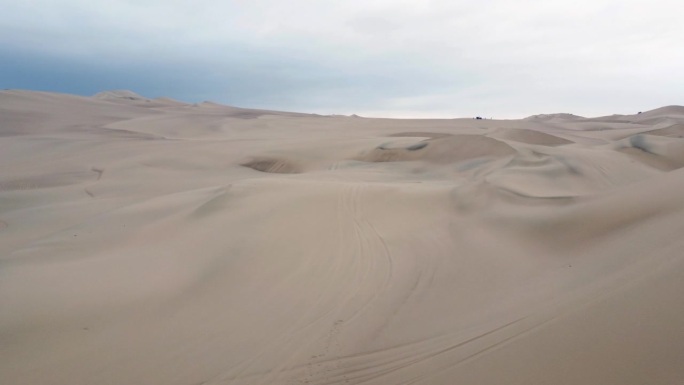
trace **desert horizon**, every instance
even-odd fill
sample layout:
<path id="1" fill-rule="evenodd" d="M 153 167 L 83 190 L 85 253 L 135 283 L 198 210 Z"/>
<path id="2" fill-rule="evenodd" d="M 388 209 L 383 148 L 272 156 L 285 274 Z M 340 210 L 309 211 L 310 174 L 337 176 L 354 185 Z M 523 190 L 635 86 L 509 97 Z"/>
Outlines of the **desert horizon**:
<path id="1" fill-rule="evenodd" d="M 233 107 L 212 102 L 188 103 L 168 98 L 149 99 L 130 91 L 105 91 L 90 97 L 51 92 L 0 90 L 0 384 L 205 384 L 428 384 L 678 384 L 684 382 L 684 238 L 684 107 L 673 105 L 621 115 L 590 117 L 548 111 L 521 119 L 474 119 L 396 119 L 314 114 Z"/>

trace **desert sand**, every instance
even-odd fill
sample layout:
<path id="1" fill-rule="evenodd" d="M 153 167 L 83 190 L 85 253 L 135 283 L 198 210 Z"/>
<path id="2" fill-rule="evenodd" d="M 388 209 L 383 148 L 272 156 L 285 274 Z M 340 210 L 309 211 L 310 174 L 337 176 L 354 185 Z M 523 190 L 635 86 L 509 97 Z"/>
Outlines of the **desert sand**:
<path id="1" fill-rule="evenodd" d="M 166 98 L 147 99 L 129 91 L 106 92 L 90 97 L 6 89 L 0 93 L 0 384 L 180 384 L 479 384 L 684 384 L 684 107 L 670 106 L 637 114 L 587 118 L 566 114 L 539 115 L 519 120 L 403 120 L 306 114 L 234 108 L 213 103 L 190 104 Z"/>

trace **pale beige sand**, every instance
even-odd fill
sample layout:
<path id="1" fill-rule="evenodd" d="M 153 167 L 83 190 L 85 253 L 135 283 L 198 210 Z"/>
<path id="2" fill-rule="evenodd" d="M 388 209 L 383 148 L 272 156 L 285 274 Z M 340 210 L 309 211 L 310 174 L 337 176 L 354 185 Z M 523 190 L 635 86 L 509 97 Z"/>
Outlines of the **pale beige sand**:
<path id="1" fill-rule="evenodd" d="M 206 103 L 191 105 L 168 99 L 147 99 L 128 92 L 108 92 L 92 98 L 24 91 L 0 91 L 0 384 L 479 384 L 684 384 L 684 170 L 683 107 L 668 107 L 636 115 L 587 119 L 566 114 L 544 115 L 521 120 L 402 120 L 335 117 L 241 109 Z"/>

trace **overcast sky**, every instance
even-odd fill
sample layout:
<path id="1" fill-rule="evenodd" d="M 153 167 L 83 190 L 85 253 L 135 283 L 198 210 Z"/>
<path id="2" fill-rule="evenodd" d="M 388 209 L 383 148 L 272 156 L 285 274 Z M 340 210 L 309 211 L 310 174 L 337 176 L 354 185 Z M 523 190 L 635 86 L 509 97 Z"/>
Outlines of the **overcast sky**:
<path id="1" fill-rule="evenodd" d="M 90 95 L 107 89 L 129 89 L 148 97 L 167 96 L 190 102 L 209 100 L 232 105 L 309 112 L 398 117 L 462 117 L 478 115 L 499 118 L 516 118 L 538 113 L 567 112 L 585 116 L 631 113 L 672 104 L 684 104 L 684 3 L 680 0 L 514 0 L 342 0 L 241 0 L 0 0 L 0 88 L 20 88 Z"/>

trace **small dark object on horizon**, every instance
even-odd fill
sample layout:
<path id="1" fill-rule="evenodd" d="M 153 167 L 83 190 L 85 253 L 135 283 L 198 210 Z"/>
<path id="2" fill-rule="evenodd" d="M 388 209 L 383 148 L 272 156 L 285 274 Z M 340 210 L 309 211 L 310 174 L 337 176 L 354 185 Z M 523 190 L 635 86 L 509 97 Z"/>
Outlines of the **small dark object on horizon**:
<path id="1" fill-rule="evenodd" d="M 478 120 L 482 120 L 483 118 L 479 116 L 478 116 L 474 119 Z"/>

